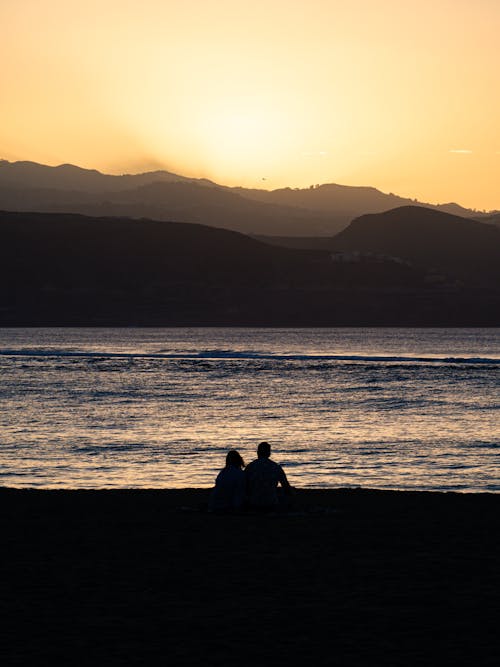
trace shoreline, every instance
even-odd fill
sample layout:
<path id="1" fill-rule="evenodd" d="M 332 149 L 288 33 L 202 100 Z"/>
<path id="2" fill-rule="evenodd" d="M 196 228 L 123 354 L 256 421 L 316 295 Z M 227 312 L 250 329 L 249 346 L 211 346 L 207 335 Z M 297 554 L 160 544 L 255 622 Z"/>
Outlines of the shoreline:
<path id="1" fill-rule="evenodd" d="M 150 324 L 126 324 L 112 325 L 98 323 L 94 324 L 67 325 L 49 324 L 30 324 L 24 325 L 20 324 L 0 325 L 0 329 L 86 329 L 206 329 L 293 329 L 373 329 L 421 329 L 425 330 L 432 329 L 500 329 L 500 324 L 471 325 L 440 325 L 428 324 L 414 325 L 400 324 L 386 325 L 382 324 L 364 325 L 323 324 L 315 325 L 302 324 L 297 326 L 291 325 L 284 325 L 280 326 L 269 324 L 256 325 L 234 324 L 223 325 L 217 324 L 168 324 L 164 325 Z"/>
<path id="2" fill-rule="evenodd" d="M 445 496 L 473 496 L 500 497 L 500 488 L 496 490 L 440 489 L 381 488 L 358 486 L 347 486 L 343 487 L 293 487 L 294 491 L 300 502 L 310 500 L 310 497 L 318 495 L 330 500 L 348 494 L 371 494 L 375 496 L 400 494 L 402 496 L 413 496 L 417 495 L 438 497 Z M 194 497 L 209 494 L 215 486 L 199 487 L 106 487 L 102 488 L 96 487 L 21 487 L 0 485 L 0 495 L 13 493 L 42 494 L 162 494 L 166 497 L 178 495 Z"/>

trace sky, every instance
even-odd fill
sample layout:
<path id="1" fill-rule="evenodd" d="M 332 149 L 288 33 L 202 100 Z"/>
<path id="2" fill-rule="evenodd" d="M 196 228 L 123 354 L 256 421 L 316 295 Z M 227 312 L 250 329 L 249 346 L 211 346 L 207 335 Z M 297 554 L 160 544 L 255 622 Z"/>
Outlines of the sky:
<path id="1" fill-rule="evenodd" d="M 333 182 L 348 185 L 367 185 L 431 203 L 455 202 L 477 209 L 500 209 L 500 0 L 223 0 L 0 0 L 0 159 L 31 160 L 52 165 L 70 163 L 111 173 L 135 173 L 161 168 L 194 177 L 206 177 L 224 184 L 271 189 Z"/>

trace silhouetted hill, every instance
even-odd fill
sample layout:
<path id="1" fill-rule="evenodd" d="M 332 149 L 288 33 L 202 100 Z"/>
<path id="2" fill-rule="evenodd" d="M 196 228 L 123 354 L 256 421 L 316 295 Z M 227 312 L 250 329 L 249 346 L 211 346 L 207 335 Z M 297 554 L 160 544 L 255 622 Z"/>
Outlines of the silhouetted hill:
<path id="1" fill-rule="evenodd" d="M 341 275 L 331 260 L 330 252 L 324 251 L 291 250 L 272 246 L 238 233 L 202 225 L 111 217 L 95 218 L 80 215 L 1 212 L 0 227 L 3 242 L 0 248 L 0 277 L 2 285 L 40 287 L 103 287 L 122 288 L 168 284 L 172 281 L 188 281 L 194 284 L 241 285 L 271 285 L 275 283 L 309 285 L 342 285 Z M 401 281 L 401 275 L 390 276 L 391 271 L 400 272 L 399 267 L 388 262 L 389 285 Z M 359 277 L 350 276 L 349 280 L 359 285 L 371 282 L 358 271 Z M 411 274 L 411 282 L 420 281 L 421 274 Z"/>
<path id="2" fill-rule="evenodd" d="M 337 251 L 348 252 L 378 253 L 387 256 L 398 257 L 425 268 L 441 271 L 472 284 L 489 284 L 496 287 L 500 286 L 500 231 L 493 226 L 421 207 L 402 207 L 379 214 L 364 215 L 354 220 L 347 228 L 334 237 L 329 247 Z"/>
<path id="3" fill-rule="evenodd" d="M 150 217 L 161 220 L 176 220 L 212 225 L 255 235 L 304 236 L 331 236 L 347 226 L 352 219 L 366 213 L 380 212 L 403 205 L 425 205 L 418 202 L 381 192 L 372 187 L 357 187 L 329 184 L 303 189 L 284 188 L 273 191 L 223 187 L 205 179 L 192 179 L 164 171 L 158 171 L 135 175 L 114 176 L 69 165 L 50 167 L 30 162 L 14 162 L 0 161 L 0 209 L 13 210 L 56 212 L 70 212 L 96 216 Z M 466 210 L 456 204 L 445 204 L 433 208 L 466 216 L 480 216 L 477 212 Z"/>
<path id="4" fill-rule="evenodd" d="M 310 250 L 325 250 L 330 251 L 332 243 L 332 237 L 315 236 L 313 237 L 287 236 L 251 235 L 256 239 L 268 244 L 284 248 Z"/>
<path id="5" fill-rule="evenodd" d="M 457 289 L 429 278 L 426 271 L 400 262 L 374 257 L 338 257 L 325 250 L 305 251 L 275 247 L 234 232 L 201 225 L 121 218 L 91 218 L 80 215 L 0 212 L 0 325 L 242 325 L 275 326 L 398 325 L 500 324 L 499 294 L 492 292 Z"/>
<path id="6" fill-rule="evenodd" d="M 299 257 L 281 249 L 276 249 L 237 233 L 199 225 L 120 218 L 94 218 L 71 214 L 0 213 L 0 227 L 3 241 L 0 251 L 0 274 L 3 285 L 56 288 L 110 288 L 125 289 L 159 284 L 182 280 L 217 282 L 226 279 L 241 283 L 258 280 L 259 275 L 269 277 L 274 269 L 274 260 L 279 270 L 289 266 L 293 269 L 295 260 Z"/>

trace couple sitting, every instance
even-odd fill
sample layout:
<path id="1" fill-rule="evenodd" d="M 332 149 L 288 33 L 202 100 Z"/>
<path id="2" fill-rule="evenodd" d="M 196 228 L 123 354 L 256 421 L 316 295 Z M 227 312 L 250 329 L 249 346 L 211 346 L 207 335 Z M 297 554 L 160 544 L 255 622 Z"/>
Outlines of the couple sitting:
<path id="1" fill-rule="evenodd" d="M 245 464 L 240 454 L 235 449 L 228 452 L 226 459 L 226 466 L 217 476 L 209 507 L 213 511 L 236 511 L 246 508 L 263 511 L 277 509 L 280 504 L 277 487 L 280 483 L 285 494 L 289 495 L 292 489 L 281 466 L 270 459 L 271 448 L 268 442 L 261 442 L 257 449 L 258 458 L 251 463 L 243 470 Z"/>

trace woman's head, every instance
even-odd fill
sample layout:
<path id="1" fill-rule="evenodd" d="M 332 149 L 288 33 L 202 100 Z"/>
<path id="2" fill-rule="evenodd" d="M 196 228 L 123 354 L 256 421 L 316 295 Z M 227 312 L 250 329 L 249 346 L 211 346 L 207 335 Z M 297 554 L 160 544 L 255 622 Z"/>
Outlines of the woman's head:
<path id="1" fill-rule="evenodd" d="M 245 466 L 244 461 L 238 451 L 234 450 L 230 450 L 226 457 L 226 467 L 236 467 L 241 469 Z"/>

